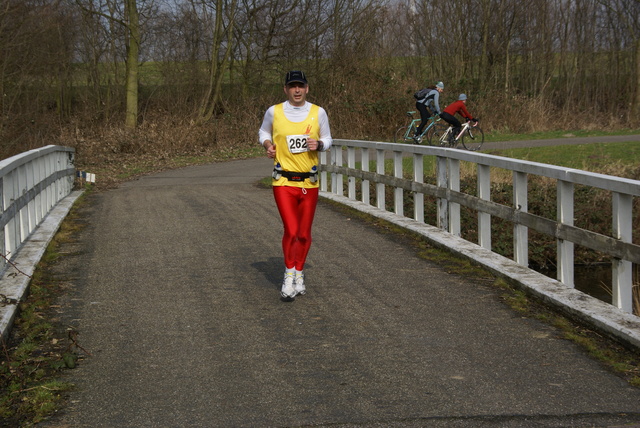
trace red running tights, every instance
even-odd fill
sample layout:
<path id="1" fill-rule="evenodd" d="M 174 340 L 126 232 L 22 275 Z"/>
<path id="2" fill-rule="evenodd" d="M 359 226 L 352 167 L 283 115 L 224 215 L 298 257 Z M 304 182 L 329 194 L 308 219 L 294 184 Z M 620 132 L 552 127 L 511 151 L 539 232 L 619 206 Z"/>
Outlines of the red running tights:
<path id="1" fill-rule="evenodd" d="M 284 261 L 287 268 L 294 268 L 298 270 L 302 270 L 312 241 L 311 234 L 312 225 L 318 200 L 318 188 L 305 189 L 296 187 L 286 186 L 274 186 L 273 190 L 276 203 L 283 222 L 284 230 L 282 245 L 284 256 Z"/>

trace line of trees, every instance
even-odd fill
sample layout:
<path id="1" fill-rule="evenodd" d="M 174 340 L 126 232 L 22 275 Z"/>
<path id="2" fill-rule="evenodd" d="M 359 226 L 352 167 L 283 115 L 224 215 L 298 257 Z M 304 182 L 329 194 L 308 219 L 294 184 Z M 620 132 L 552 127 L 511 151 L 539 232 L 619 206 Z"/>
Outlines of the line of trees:
<path id="1" fill-rule="evenodd" d="M 640 0 L 335 0 L 0 0 L 0 138 L 3 145 L 17 145 L 25 139 L 38 140 L 71 122 L 76 127 L 118 124 L 131 130 L 148 121 L 166 123 L 167 117 L 180 118 L 191 125 L 205 126 L 235 117 L 235 126 L 242 124 L 253 130 L 266 106 L 281 99 L 281 77 L 287 69 L 302 68 L 311 76 L 313 100 L 328 108 L 335 134 L 348 138 L 383 138 L 402 117 L 402 112 L 412 108 L 411 94 L 420 87 L 442 79 L 452 100 L 460 92 L 469 93 L 471 106 L 494 128 L 524 131 L 543 126 L 577 126 L 589 122 L 605 126 L 637 126 L 640 115 Z M 574 117 L 589 118 L 582 123 Z"/>

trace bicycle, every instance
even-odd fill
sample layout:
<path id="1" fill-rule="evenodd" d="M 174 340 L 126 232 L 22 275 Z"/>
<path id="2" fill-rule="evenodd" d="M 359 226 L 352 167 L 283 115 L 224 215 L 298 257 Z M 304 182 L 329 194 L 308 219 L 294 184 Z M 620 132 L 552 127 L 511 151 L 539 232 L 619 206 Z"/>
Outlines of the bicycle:
<path id="1" fill-rule="evenodd" d="M 456 136 L 453 135 L 453 126 L 450 125 L 438 124 L 432 128 L 431 135 L 428 136 L 429 141 L 433 141 L 435 139 L 436 144 L 446 147 L 456 148 L 460 141 L 466 150 L 475 151 L 480 149 L 484 141 L 484 133 L 475 120 L 476 125 L 471 125 L 472 121 L 468 121 L 463 124 L 460 133 Z"/>
<path id="2" fill-rule="evenodd" d="M 436 115 L 429 118 L 428 121 L 429 121 L 428 125 L 424 127 L 422 132 L 419 136 L 415 136 L 417 128 L 421 121 L 421 119 L 412 117 L 417 111 L 410 111 L 406 113 L 410 120 L 408 125 L 404 125 L 397 129 L 394 135 L 394 143 L 398 143 L 421 144 L 425 136 L 429 145 L 431 145 L 431 140 L 429 137 L 429 130 L 433 129 L 437 121 L 440 121 L 440 117 Z"/>

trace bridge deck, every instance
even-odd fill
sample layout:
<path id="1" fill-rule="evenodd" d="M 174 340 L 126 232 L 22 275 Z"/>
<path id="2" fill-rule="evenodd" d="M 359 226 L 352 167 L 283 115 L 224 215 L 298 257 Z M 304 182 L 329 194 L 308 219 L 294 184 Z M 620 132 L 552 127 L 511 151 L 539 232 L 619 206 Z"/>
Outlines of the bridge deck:
<path id="1" fill-rule="evenodd" d="M 73 274 L 72 287 L 61 311 L 64 323 L 78 329 L 81 346 L 93 354 L 66 376 L 78 386 L 71 394 L 69 407 L 51 422 L 57 426 L 323 426 L 501 426 L 609 426 L 640 422 L 640 389 L 634 388 L 587 356 L 550 327 L 517 314 L 501 301 L 500 292 L 483 280 L 450 272 L 417 256 L 414 249 L 321 201 L 314 226 L 314 241 L 306 267 L 308 293 L 290 304 L 279 301 L 279 287 L 283 269 L 280 246 L 282 226 L 270 191 L 254 186 L 257 180 L 270 174 L 268 159 L 255 159 L 182 169 L 143 178 L 112 191 L 92 195 L 82 210 L 88 225 L 62 269 Z"/>

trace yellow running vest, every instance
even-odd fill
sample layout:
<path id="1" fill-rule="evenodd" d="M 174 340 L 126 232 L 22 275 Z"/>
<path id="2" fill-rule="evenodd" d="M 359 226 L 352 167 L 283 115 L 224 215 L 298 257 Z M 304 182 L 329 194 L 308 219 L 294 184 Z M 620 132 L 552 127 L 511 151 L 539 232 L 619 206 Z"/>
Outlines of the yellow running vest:
<path id="1" fill-rule="evenodd" d="M 276 156 L 274 162 L 274 166 L 280 165 L 284 171 L 299 172 L 306 173 L 318 168 L 318 152 L 306 149 L 306 136 L 315 139 L 319 138 L 320 127 L 318 117 L 319 107 L 313 104 L 307 117 L 301 122 L 292 122 L 285 117 L 283 103 L 274 106 L 274 113 L 272 133 L 273 142 L 276 146 Z M 319 187 L 319 179 L 314 183 L 307 179 L 297 182 L 291 181 L 284 177 L 272 180 L 272 186 L 291 186 L 305 188 L 314 188 Z"/>

